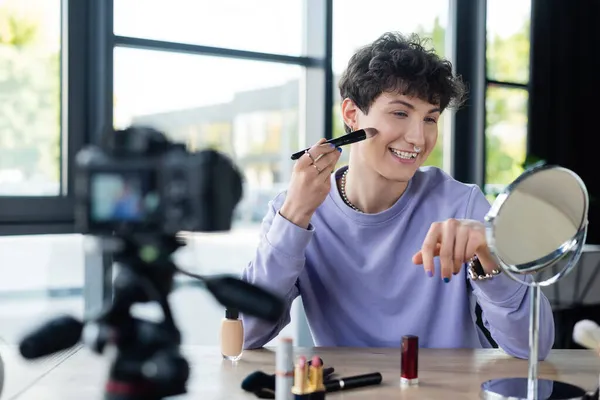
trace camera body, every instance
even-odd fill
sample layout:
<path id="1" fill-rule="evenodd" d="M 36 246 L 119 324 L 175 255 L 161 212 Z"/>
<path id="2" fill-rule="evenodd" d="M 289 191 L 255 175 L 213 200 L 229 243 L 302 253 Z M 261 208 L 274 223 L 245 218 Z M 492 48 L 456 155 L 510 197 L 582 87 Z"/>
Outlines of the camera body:
<path id="1" fill-rule="evenodd" d="M 174 235 L 181 231 L 210 232 L 230 230 L 233 217 L 233 212 L 242 195 L 242 176 L 229 158 L 214 150 L 205 150 L 189 153 L 183 145 L 170 142 L 163 133 L 148 127 L 130 127 L 123 130 L 110 131 L 104 138 L 102 146 L 92 146 L 82 149 L 76 157 L 75 196 L 75 218 L 78 231 L 84 234 L 124 237 L 139 234 L 159 236 Z"/>

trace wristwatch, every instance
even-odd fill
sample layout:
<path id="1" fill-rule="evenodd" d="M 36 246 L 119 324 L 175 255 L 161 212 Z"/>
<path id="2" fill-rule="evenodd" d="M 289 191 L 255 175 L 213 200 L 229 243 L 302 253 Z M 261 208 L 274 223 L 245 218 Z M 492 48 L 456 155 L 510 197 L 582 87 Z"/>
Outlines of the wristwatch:
<path id="1" fill-rule="evenodd" d="M 496 275 L 500 274 L 501 270 L 499 269 L 495 269 L 490 273 L 485 272 L 481 263 L 477 257 L 475 256 L 467 263 L 468 273 L 471 280 L 484 280 L 491 279 Z"/>

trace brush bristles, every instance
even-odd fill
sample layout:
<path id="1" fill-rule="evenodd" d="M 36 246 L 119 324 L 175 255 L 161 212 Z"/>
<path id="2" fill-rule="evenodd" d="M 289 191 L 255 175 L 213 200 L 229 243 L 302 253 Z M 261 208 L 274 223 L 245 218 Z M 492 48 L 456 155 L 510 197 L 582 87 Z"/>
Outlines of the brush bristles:
<path id="1" fill-rule="evenodd" d="M 574 327 L 573 334 L 573 340 L 578 344 L 582 346 L 596 351 L 600 350 L 600 326 L 593 321 L 589 320 L 583 320 L 576 323 Z"/>
<path id="2" fill-rule="evenodd" d="M 376 135 L 377 134 L 377 130 L 374 128 L 370 128 L 370 127 L 368 128 L 364 128 L 363 130 L 365 131 L 367 138 L 370 138 Z"/>

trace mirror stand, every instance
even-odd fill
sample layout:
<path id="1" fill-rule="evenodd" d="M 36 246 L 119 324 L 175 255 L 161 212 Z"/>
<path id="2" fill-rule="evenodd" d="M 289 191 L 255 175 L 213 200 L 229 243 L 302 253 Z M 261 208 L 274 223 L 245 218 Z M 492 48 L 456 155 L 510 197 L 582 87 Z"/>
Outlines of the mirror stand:
<path id="1" fill-rule="evenodd" d="M 528 374 L 527 395 L 527 399 L 536 399 L 538 391 L 538 380 L 539 346 L 539 331 L 540 309 L 540 295 L 541 289 L 539 285 L 536 285 L 529 288 L 530 292 L 530 318 L 529 341 L 529 347 L 530 351 L 529 358 Z"/>
<path id="2" fill-rule="evenodd" d="M 538 378 L 539 350 L 539 330 L 541 298 L 541 284 L 536 282 L 528 284 L 530 292 L 529 345 L 528 374 L 527 378 L 523 377 L 500 378 L 487 381 L 482 384 L 481 389 L 482 399 L 499 400 L 587 400 L 587 392 L 580 387 L 564 382 Z M 580 257 L 586 240 L 587 225 L 576 237 L 572 243 L 571 248 L 575 247 L 566 266 L 565 271 L 569 270 L 576 264 Z M 515 280 L 518 279 L 505 269 L 505 273 Z M 554 283 L 552 279 L 544 284 Z"/>

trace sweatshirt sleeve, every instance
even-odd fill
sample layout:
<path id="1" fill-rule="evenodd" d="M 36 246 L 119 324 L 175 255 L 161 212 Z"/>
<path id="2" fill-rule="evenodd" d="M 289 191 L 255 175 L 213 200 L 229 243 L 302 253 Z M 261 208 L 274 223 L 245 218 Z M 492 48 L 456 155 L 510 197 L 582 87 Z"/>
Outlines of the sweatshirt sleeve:
<path id="1" fill-rule="evenodd" d="M 529 357 L 529 324 L 531 288 L 516 281 L 502 273 L 489 280 L 470 281 L 475 296 L 481 308 L 483 323 L 499 346 L 507 353 L 512 356 L 525 359 Z M 539 360 L 544 360 L 548 355 L 554 343 L 555 330 L 552 309 L 546 296 L 540 292 Z M 475 186 L 471 193 L 467 210 L 467 218 L 478 220 L 484 223 L 484 218 L 490 208 L 490 204 L 479 188 Z M 520 275 L 520 279 L 532 279 L 527 275 Z"/>
<path id="2" fill-rule="evenodd" d="M 244 349 L 250 349 L 262 347 L 275 337 L 290 321 L 290 311 L 292 302 L 299 294 L 298 279 L 304 267 L 305 259 L 305 251 L 314 233 L 314 227 L 310 224 L 307 230 L 294 224 L 283 217 L 279 213 L 285 194 L 281 193 L 269 203 L 269 209 L 262 222 L 258 247 L 253 260 L 247 265 L 242 274 L 242 279 L 246 281 L 271 291 L 283 297 L 286 303 L 285 311 L 280 320 L 273 323 L 248 315 L 240 314 L 244 327 Z"/>

